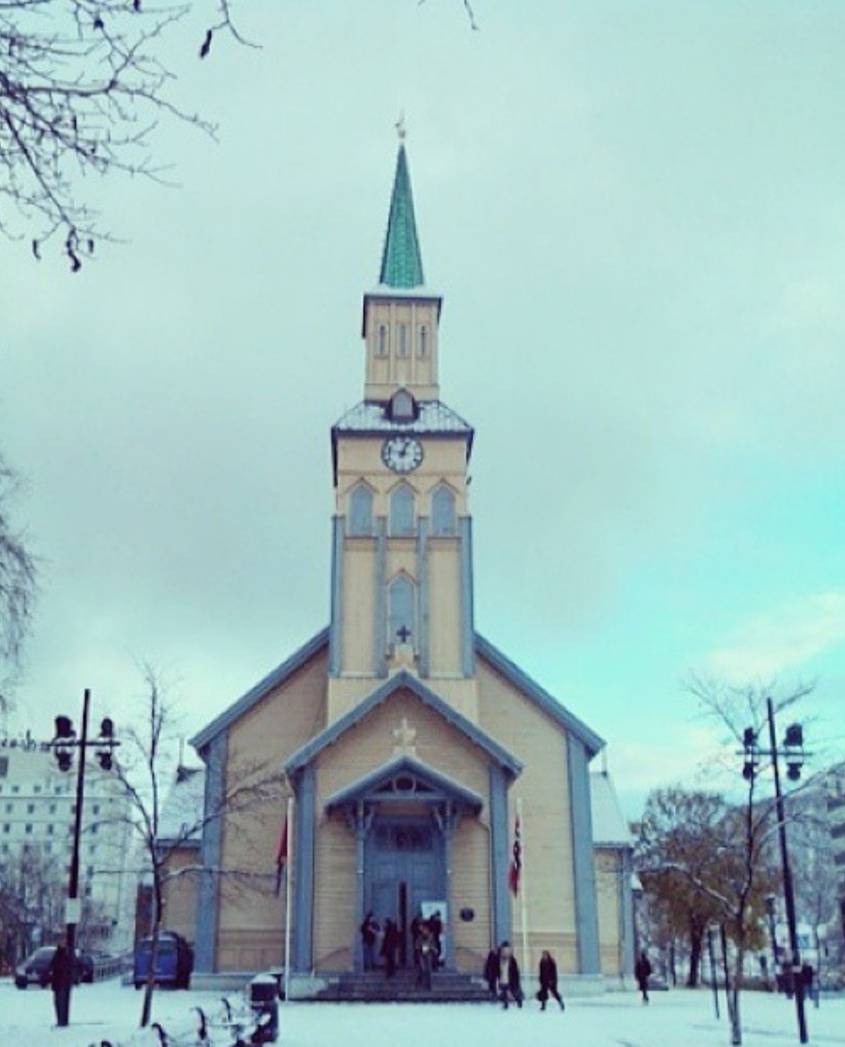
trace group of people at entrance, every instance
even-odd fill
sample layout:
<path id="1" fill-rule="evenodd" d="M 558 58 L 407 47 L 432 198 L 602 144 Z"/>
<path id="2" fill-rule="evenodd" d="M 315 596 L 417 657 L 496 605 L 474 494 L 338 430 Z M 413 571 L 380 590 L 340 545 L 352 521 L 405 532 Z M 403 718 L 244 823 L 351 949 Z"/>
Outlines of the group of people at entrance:
<path id="1" fill-rule="evenodd" d="M 503 1008 L 508 1010 L 510 999 L 521 1009 L 524 1000 L 519 967 L 509 942 L 504 940 L 499 947 L 490 950 L 485 965 L 484 973 L 492 999 L 501 1001 Z M 548 950 L 543 950 L 539 966 L 538 975 L 540 988 L 536 995 L 541 1005 L 540 1009 L 545 1010 L 550 995 L 557 1001 L 561 1010 L 566 1009 L 558 988 L 558 976 L 556 962 Z"/>
<path id="2" fill-rule="evenodd" d="M 417 972 L 417 983 L 430 991 L 433 971 L 442 966 L 442 944 L 443 922 L 438 910 L 424 920 L 422 914 L 418 912 L 410 923 L 410 930 L 414 965 Z M 381 927 L 370 910 L 360 927 L 363 953 L 363 966 L 365 971 L 376 969 L 377 957 L 381 957 L 387 979 L 394 976 L 397 964 L 397 955 L 403 940 L 403 934 L 398 924 L 388 916 Z"/>

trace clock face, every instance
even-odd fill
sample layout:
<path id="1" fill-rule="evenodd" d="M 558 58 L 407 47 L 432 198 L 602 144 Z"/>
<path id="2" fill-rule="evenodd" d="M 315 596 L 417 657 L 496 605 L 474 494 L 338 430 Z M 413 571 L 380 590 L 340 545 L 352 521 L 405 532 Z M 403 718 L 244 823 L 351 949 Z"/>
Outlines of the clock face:
<path id="1" fill-rule="evenodd" d="M 397 473 L 409 473 L 419 466 L 423 458 L 423 451 L 421 443 L 413 437 L 396 436 L 386 440 L 382 446 L 381 455 L 384 464 Z"/>

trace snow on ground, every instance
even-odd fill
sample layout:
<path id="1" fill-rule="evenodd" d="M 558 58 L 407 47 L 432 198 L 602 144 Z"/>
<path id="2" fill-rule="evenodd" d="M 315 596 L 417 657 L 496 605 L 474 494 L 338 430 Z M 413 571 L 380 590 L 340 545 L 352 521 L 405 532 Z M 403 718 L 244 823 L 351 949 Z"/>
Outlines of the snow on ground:
<path id="1" fill-rule="evenodd" d="M 293 1003 L 282 1007 L 280 1045 L 287 1047 L 451 1047 L 559 1047 L 721 1047 L 729 1042 L 725 1019 L 715 1020 L 710 992 L 678 990 L 653 994 L 652 1004 L 645 1008 L 633 993 L 573 999 L 562 1014 L 555 1005 L 542 1014 L 533 1000 L 521 1010 L 512 1007 L 507 1013 L 492 1005 L 328 1004 Z M 0 1047 L 88 1047 L 105 1039 L 135 1047 L 149 1047 L 158 1042 L 151 1032 L 136 1032 L 142 994 L 115 981 L 81 986 L 73 994 L 70 1028 L 53 1029 L 52 993 L 43 989 L 16 990 L 8 980 L 0 980 Z M 752 993 L 742 996 L 746 1047 L 790 1047 L 797 1042 L 794 1004 L 781 997 Z M 167 1030 L 188 1033 L 193 1027 L 189 1009 L 196 1004 L 219 1015 L 219 993 L 161 991 L 155 997 L 154 1016 Z M 810 1043 L 820 1047 L 845 1046 L 845 997 L 821 1000 L 820 1009 L 808 1008 Z M 190 1034 L 178 1040 L 180 1047 L 197 1042 Z M 228 1038 L 213 1041 L 224 1045 Z"/>

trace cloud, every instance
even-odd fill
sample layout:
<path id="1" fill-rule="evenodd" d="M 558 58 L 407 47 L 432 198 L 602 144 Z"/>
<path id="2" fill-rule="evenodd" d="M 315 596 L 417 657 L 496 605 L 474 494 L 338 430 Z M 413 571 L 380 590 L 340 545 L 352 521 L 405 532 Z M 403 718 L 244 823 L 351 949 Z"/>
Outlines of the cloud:
<path id="1" fill-rule="evenodd" d="M 807 596 L 751 618 L 738 629 L 728 643 L 710 652 L 707 658 L 708 668 L 733 680 L 772 677 L 785 670 L 798 666 L 824 651 L 845 643 L 845 592 L 824 592 Z"/>

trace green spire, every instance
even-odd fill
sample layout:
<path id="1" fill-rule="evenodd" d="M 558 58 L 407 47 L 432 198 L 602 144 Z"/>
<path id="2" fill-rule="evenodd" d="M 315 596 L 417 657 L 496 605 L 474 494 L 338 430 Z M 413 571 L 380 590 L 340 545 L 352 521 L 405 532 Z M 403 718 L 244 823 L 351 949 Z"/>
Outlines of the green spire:
<path id="1" fill-rule="evenodd" d="M 387 229 L 383 251 L 379 282 L 383 285 L 398 288 L 412 288 L 424 284 L 421 258 L 415 221 L 411 186 L 404 145 L 400 143 L 398 154 Z"/>

